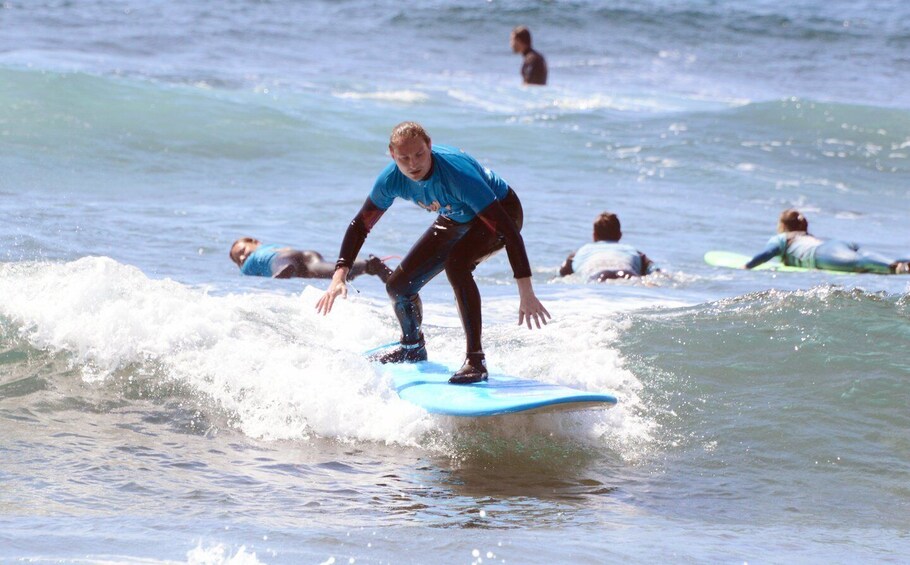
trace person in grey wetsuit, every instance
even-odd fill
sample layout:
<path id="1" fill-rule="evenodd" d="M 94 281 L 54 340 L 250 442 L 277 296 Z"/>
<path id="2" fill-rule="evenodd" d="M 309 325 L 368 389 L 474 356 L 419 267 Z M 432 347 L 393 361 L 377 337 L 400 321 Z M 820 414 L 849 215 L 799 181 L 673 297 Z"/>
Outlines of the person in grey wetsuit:
<path id="1" fill-rule="evenodd" d="M 326 262 L 318 252 L 297 250 L 290 247 L 276 244 L 264 244 L 257 239 L 249 237 L 241 237 L 232 244 L 228 257 L 239 267 L 242 275 L 268 277 L 281 279 L 294 277 L 305 278 L 319 278 L 328 279 L 332 277 L 335 271 L 334 264 Z M 380 258 L 370 255 L 368 260 L 354 261 L 349 275 L 350 280 L 361 274 L 377 275 L 384 284 L 392 272 Z"/>
<path id="2" fill-rule="evenodd" d="M 328 315 L 336 298 L 347 294 L 345 280 L 353 260 L 372 228 L 397 198 L 408 200 L 438 216 L 402 260 L 385 285 L 402 331 L 399 343 L 394 349 L 375 355 L 375 360 L 384 363 L 407 363 L 425 361 L 427 356 L 422 326 L 422 303 L 418 292 L 434 277 L 444 271 L 453 289 L 466 340 L 465 364 L 449 379 L 452 384 L 468 384 L 486 380 L 488 376 L 481 340 L 481 297 L 472 273 L 478 264 L 505 247 L 519 293 L 518 323 L 532 327 L 532 319 L 539 329 L 550 316 L 535 294 L 531 282 L 532 273 L 520 230 L 523 223 L 523 210 L 516 192 L 498 175 L 465 152 L 453 147 L 433 144 L 425 129 L 417 122 L 402 122 L 394 128 L 390 137 L 389 151 L 393 160 L 380 173 L 360 211 L 350 223 L 345 233 L 331 284 L 316 306 L 318 312 Z"/>
<path id="3" fill-rule="evenodd" d="M 596 218 L 593 224 L 593 242 L 586 244 L 575 252 L 569 255 L 559 271 L 560 277 L 576 273 L 584 276 L 588 281 L 599 282 L 614 279 L 627 279 L 643 276 L 658 271 L 656 265 L 647 256 L 631 246 L 619 243 L 622 236 L 620 221 L 616 215 L 605 211 Z"/>
<path id="4" fill-rule="evenodd" d="M 834 240 L 822 240 L 808 233 L 808 221 L 801 213 L 794 209 L 787 209 L 781 213 L 778 224 L 778 233 L 769 240 L 764 250 L 748 261 L 743 268 L 751 269 L 775 257 L 780 257 L 784 265 L 807 268 L 849 272 L 887 274 L 909 274 L 908 259 L 893 259 L 876 252 L 861 249 L 856 243 Z"/>

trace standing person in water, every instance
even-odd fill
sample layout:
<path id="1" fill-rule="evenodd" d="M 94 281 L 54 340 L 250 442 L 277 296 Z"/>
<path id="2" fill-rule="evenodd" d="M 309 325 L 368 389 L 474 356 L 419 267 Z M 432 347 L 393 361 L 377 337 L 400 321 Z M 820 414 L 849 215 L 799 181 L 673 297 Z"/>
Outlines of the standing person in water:
<path id="1" fill-rule="evenodd" d="M 559 271 L 560 276 L 566 276 L 575 273 L 581 274 L 594 283 L 614 279 L 627 279 L 647 275 L 657 271 L 656 265 L 647 256 L 631 246 L 619 243 L 622 236 L 620 221 L 616 215 L 605 211 L 596 218 L 593 224 L 593 242 L 584 245 L 575 252 L 569 255 Z"/>
<path id="2" fill-rule="evenodd" d="M 239 267 L 242 274 L 252 276 L 260 276 L 284 279 L 293 277 L 330 279 L 334 274 L 334 265 L 325 261 L 317 251 L 299 250 L 276 244 L 264 244 L 257 239 L 249 237 L 241 237 L 232 244 L 229 254 L 232 261 Z M 370 255 L 368 260 L 358 260 L 353 263 L 349 275 L 351 279 L 361 274 L 376 275 L 385 283 L 392 271 L 377 257 Z"/>
<path id="3" fill-rule="evenodd" d="M 528 28 L 524 26 L 518 26 L 512 30 L 510 40 L 511 47 L 514 52 L 522 55 L 523 61 L 521 69 L 521 73 L 523 80 L 523 84 L 530 85 L 546 85 L 548 76 L 548 72 L 545 58 L 538 52 L 532 48 L 531 34 Z"/>
<path id="4" fill-rule="evenodd" d="M 787 265 L 807 268 L 849 272 L 862 272 L 884 274 L 910 274 L 910 266 L 907 258 L 895 260 L 884 256 L 876 252 L 861 250 L 857 244 L 836 240 L 825 241 L 807 233 L 808 222 L 804 216 L 795 209 L 787 209 L 781 213 L 778 224 L 778 234 L 770 239 L 762 252 L 756 255 L 744 265 L 744 269 L 751 269 L 775 257 L 781 257 L 782 262 Z"/>
<path id="5" fill-rule="evenodd" d="M 353 260 L 372 228 L 397 197 L 409 200 L 439 216 L 413 246 L 389 278 L 386 286 L 402 331 L 399 346 L 373 357 L 383 363 L 419 362 L 427 359 L 422 323 L 422 304 L 418 293 L 431 279 L 444 270 L 453 289 L 466 338 L 466 358 L 464 364 L 450 379 L 450 383 L 465 384 L 487 380 L 487 372 L 481 340 L 482 323 L 480 294 L 472 273 L 478 264 L 505 246 L 519 291 L 518 323 L 532 327 L 532 319 L 538 328 L 551 316 L 535 295 L 531 281 L 531 270 L 520 230 L 523 222 L 522 206 L 515 191 L 500 177 L 469 155 L 453 147 L 434 145 L 422 126 L 414 122 L 403 122 L 394 127 L 390 137 L 389 151 L 393 160 L 379 175 L 368 197 L 346 230 L 332 282 L 315 307 L 323 314 L 329 313 L 337 296 L 347 296 L 346 280 Z"/>

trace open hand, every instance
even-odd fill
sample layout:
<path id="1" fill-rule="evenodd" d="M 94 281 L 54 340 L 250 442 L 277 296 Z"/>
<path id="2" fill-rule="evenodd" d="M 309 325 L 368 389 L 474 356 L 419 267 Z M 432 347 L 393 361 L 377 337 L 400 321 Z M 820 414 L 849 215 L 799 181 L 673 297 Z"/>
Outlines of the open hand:
<path id="1" fill-rule="evenodd" d="M 527 278 L 518 279 L 518 283 L 520 298 L 518 326 L 526 323 L 528 329 L 533 329 L 532 324 L 532 318 L 538 329 L 542 328 L 541 321 L 545 326 L 551 315 L 537 298 L 531 285 L 530 277 Z"/>
<path id="2" fill-rule="evenodd" d="M 347 289 L 346 280 L 348 272 L 347 268 L 343 267 L 336 270 L 332 280 L 327 290 L 318 301 L 316 307 L 317 312 L 326 315 L 330 312 L 334 304 L 335 300 L 339 295 L 346 300 L 347 294 Z"/>

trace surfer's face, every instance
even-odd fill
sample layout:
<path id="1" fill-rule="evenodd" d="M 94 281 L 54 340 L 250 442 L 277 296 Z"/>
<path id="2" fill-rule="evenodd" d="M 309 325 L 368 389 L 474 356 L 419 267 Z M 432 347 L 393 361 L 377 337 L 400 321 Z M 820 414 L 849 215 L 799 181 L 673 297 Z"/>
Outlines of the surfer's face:
<path id="1" fill-rule="evenodd" d="M 237 266 L 241 267 L 249 255 L 258 248 L 261 244 L 258 240 L 244 241 L 246 240 L 239 240 L 231 247 L 230 256 Z"/>
<path id="2" fill-rule="evenodd" d="M 400 140 L 389 145 L 390 153 L 400 171 L 411 180 L 418 181 L 422 180 L 429 175 L 432 165 L 431 145 L 421 138 L 409 138 Z"/>
<path id="3" fill-rule="evenodd" d="M 513 32 L 510 38 L 510 45 L 514 53 L 522 53 L 526 48 L 525 44 L 518 39 Z"/>

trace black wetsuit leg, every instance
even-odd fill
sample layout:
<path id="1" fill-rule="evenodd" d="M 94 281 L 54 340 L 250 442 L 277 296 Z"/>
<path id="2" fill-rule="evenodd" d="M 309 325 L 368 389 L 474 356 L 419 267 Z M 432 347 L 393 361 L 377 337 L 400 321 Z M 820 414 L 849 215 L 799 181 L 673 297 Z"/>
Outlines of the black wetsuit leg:
<path id="1" fill-rule="evenodd" d="M 427 283 L 444 269 L 447 257 L 456 243 L 469 231 L 471 224 L 459 224 L 446 218 L 439 217 L 417 241 L 389 278 L 386 287 L 402 330 L 401 344 L 413 344 L 422 341 L 421 325 L 422 321 L 422 304 L 418 293 Z"/>
<path id="2" fill-rule="evenodd" d="M 421 341 L 422 307 L 418 291 L 444 269 L 453 288 L 460 316 L 465 330 L 468 352 L 482 351 L 481 342 L 481 298 L 472 274 L 478 264 L 505 246 L 504 240 L 479 219 L 463 224 L 439 216 L 434 223 L 415 244 L 389 278 L 387 289 L 402 330 L 401 342 L 407 345 Z M 501 204 L 518 228 L 522 226 L 523 216 L 520 201 L 512 190 Z"/>
<path id="3" fill-rule="evenodd" d="M 505 247 L 504 239 L 482 222 L 475 220 L 467 234 L 456 244 L 448 258 L 445 265 L 446 273 L 454 292 L 459 313 L 465 333 L 467 353 L 482 352 L 482 321 L 481 298 L 476 282 L 473 277 L 473 272 L 480 263 Z M 523 224 L 523 212 L 520 200 L 512 190 L 501 203 L 503 207 L 516 226 L 520 230 Z"/>

